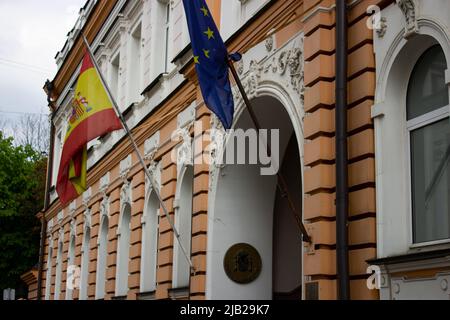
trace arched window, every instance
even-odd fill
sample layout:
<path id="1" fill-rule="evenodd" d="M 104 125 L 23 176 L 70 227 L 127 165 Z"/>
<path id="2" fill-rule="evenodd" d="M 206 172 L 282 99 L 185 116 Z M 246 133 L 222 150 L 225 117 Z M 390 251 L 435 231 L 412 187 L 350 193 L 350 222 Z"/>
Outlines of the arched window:
<path id="1" fill-rule="evenodd" d="M 158 237 L 159 211 L 160 205 L 157 196 L 151 190 L 146 203 L 144 214 L 142 221 L 142 228 L 143 232 L 142 237 L 141 274 L 141 280 L 140 289 L 141 293 L 148 293 L 154 291 L 156 288 L 156 271 L 157 259 Z"/>
<path id="2" fill-rule="evenodd" d="M 175 224 L 180 236 L 180 240 L 189 258 L 190 257 L 191 249 L 191 232 L 192 210 L 193 184 L 194 171 L 192 166 L 186 166 L 178 192 L 179 201 L 175 216 Z M 190 266 L 177 241 L 175 239 L 174 244 L 174 255 L 173 278 L 173 288 L 183 288 L 189 286 L 190 278 Z"/>
<path id="3" fill-rule="evenodd" d="M 61 287 L 62 269 L 62 262 L 63 248 L 63 244 L 62 239 L 58 239 L 58 247 L 56 263 L 56 272 L 55 283 L 54 300 L 59 300 L 60 298 Z"/>
<path id="4" fill-rule="evenodd" d="M 450 132 L 448 87 L 445 80 L 445 71 L 447 67 L 444 53 L 440 45 L 434 45 L 421 55 L 414 68 L 409 83 L 407 97 L 407 127 L 409 132 L 411 165 L 411 192 L 413 224 L 413 243 L 420 243 L 446 239 L 450 238 Z"/>
<path id="5" fill-rule="evenodd" d="M 72 235 L 70 240 L 69 247 L 68 256 L 68 260 L 66 274 L 67 279 L 66 280 L 66 295 L 65 299 L 68 300 L 72 300 L 73 298 L 72 293 L 73 295 L 73 288 L 70 283 L 72 280 L 72 285 L 74 285 L 74 276 L 75 276 L 73 267 L 75 263 L 75 237 L 76 236 Z"/>
<path id="6" fill-rule="evenodd" d="M 86 226 L 85 230 L 83 240 L 81 256 L 81 271 L 80 286 L 80 290 L 79 299 L 82 300 L 86 300 L 87 298 L 88 277 L 89 273 L 89 261 L 90 239 L 90 228 Z"/>
<path id="7" fill-rule="evenodd" d="M 49 300 L 50 299 L 51 285 L 52 269 L 53 260 L 53 241 L 51 240 L 50 239 L 49 244 L 48 254 L 47 261 L 46 282 L 45 285 L 45 300 Z"/>
<path id="8" fill-rule="evenodd" d="M 107 241 L 109 224 L 109 220 L 107 216 L 103 216 L 100 228 L 100 233 L 98 241 L 98 253 L 97 262 L 96 285 L 96 299 L 104 299 L 105 293 L 105 286 L 107 261 Z"/>
<path id="9" fill-rule="evenodd" d="M 121 220 L 119 225 L 118 240 L 117 264 L 116 287 L 116 296 L 123 296 L 127 295 L 128 289 L 128 273 L 129 261 L 130 239 L 130 232 L 131 210 L 131 205 L 127 202 L 123 207 Z"/>

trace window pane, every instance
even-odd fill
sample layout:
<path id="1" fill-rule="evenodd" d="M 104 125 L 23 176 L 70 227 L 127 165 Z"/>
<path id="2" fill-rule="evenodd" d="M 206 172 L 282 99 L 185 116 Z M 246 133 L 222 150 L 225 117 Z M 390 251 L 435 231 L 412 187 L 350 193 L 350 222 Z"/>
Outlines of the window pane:
<path id="1" fill-rule="evenodd" d="M 411 132 L 412 179 L 413 220 L 414 226 L 414 242 L 416 243 L 450 238 L 450 203 L 449 199 L 450 191 L 450 119 L 448 118 Z"/>
<path id="2" fill-rule="evenodd" d="M 409 85 L 407 97 L 407 118 L 410 120 L 429 112 L 445 106 L 449 104 L 448 93 L 448 88 L 445 83 L 445 71 L 447 67 L 445 56 L 440 46 L 436 45 L 425 52 L 418 61 L 412 73 Z"/>

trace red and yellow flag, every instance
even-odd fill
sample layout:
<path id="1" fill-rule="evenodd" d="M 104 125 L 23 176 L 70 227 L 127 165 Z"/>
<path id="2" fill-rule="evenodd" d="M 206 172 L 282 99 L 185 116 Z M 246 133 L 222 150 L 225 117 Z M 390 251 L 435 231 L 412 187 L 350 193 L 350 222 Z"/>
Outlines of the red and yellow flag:
<path id="1" fill-rule="evenodd" d="M 68 121 L 68 128 L 65 137 L 58 175 L 56 189 L 62 204 L 64 205 L 73 200 L 83 193 L 87 188 L 86 184 L 87 158 L 87 143 L 92 140 L 109 132 L 123 128 L 121 123 L 115 112 L 111 101 L 104 87 L 88 53 L 86 53 L 84 57 L 74 96 L 72 103 L 72 113 Z"/>

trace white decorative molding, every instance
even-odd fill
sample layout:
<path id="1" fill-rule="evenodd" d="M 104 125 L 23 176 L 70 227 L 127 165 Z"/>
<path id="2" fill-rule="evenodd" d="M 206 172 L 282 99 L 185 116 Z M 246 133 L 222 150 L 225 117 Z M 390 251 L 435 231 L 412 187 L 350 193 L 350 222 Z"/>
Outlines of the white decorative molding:
<path id="1" fill-rule="evenodd" d="M 271 52 L 273 50 L 274 46 L 274 37 L 272 36 L 268 36 L 270 37 L 266 38 L 265 43 L 265 47 L 268 52 Z"/>
<path id="2" fill-rule="evenodd" d="M 256 97 L 256 91 L 260 81 L 261 75 L 261 71 L 263 70 L 262 66 L 260 66 L 256 60 L 251 60 L 250 63 L 249 71 L 247 76 L 243 81 L 242 80 L 245 91 L 247 94 L 249 99 L 252 99 Z"/>
<path id="3" fill-rule="evenodd" d="M 396 277 L 386 277 L 391 281 L 386 281 L 388 285 L 384 286 L 382 290 L 386 292 L 390 287 L 391 294 L 390 299 L 397 300 L 415 300 L 417 299 L 450 300 L 450 294 L 449 286 L 450 280 L 450 273 L 437 273 L 434 277 L 412 278 L 398 276 Z M 386 299 L 389 296 L 383 295 Z"/>
<path id="4" fill-rule="evenodd" d="M 61 226 L 58 232 L 58 243 L 61 243 L 61 245 L 64 241 L 64 228 L 62 227 Z"/>
<path id="5" fill-rule="evenodd" d="M 100 220 L 101 222 L 103 217 L 109 218 L 109 206 L 110 204 L 109 197 L 105 196 L 100 204 Z"/>
<path id="6" fill-rule="evenodd" d="M 125 159 L 120 162 L 120 172 L 119 174 L 122 180 L 126 180 L 130 171 L 132 163 L 132 157 L 130 153 Z"/>
<path id="7" fill-rule="evenodd" d="M 90 186 L 83 194 L 83 206 L 84 204 L 85 208 L 88 208 L 90 200 L 91 200 L 92 196 L 92 189 Z"/>
<path id="8" fill-rule="evenodd" d="M 283 94 L 288 96 L 294 101 L 296 108 L 292 111 L 296 114 L 291 115 L 292 121 L 298 121 L 301 130 L 304 113 L 303 107 L 304 103 L 304 57 L 303 53 L 304 41 L 304 34 L 298 34 L 281 47 L 268 53 L 264 43 L 260 44 L 260 48 L 256 47 L 244 54 L 241 60 L 236 63 L 236 67 L 241 66 L 242 70 L 241 79 L 245 90 L 250 100 L 251 99 L 258 97 L 262 87 L 273 86 L 280 90 L 284 91 Z M 211 117 L 211 125 L 212 131 L 210 148 L 212 159 L 210 170 L 209 189 L 212 191 L 220 174 L 225 176 L 225 171 L 226 165 L 222 163 L 223 154 L 227 137 L 222 125 L 214 113 Z M 245 107 L 242 96 L 237 87 L 233 85 L 232 89 L 235 106 L 235 119 L 237 119 Z"/>
<path id="9" fill-rule="evenodd" d="M 192 103 L 192 104 L 180 113 L 178 114 L 177 121 L 178 128 L 181 128 L 188 127 L 195 121 L 196 111 L 195 106 L 195 102 Z"/>
<path id="10" fill-rule="evenodd" d="M 179 132 L 182 138 L 183 142 L 178 146 L 176 151 L 177 153 L 177 170 L 179 173 L 184 166 L 193 165 L 193 156 L 192 139 L 187 129 L 180 129 Z"/>
<path id="11" fill-rule="evenodd" d="M 76 220 L 74 219 L 72 219 L 70 223 L 69 230 L 69 239 L 73 238 L 72 237 L 72 236 L 76 236 Z"/>
<path id="12" fill-rule="evenodd" d="M 383 38 L 386 33 L 387 29 L 387 18 L 385 17 L 381 17 L 380 19 L 380 23 L 379 28 L 376 29 L 376 32 L 379 38 Z"/>
<path id="13" fill-rule="evenodd" d="M 107 174 L 102 177 L 101 176 L 100 183 L 100 192 L 104 195 L 105 195 L 107 190 L 109 186 L 110 180 L 110 173 L 108 172 Z"/>
<path id="14" fill-rule="evenodd" d="M 69 206 L 69 217 L 73 218 L 75 214 L 76 210 L 76 202 L 75 200 L 71 202 Z"/>
<path id="15" fill-rule="evenodd" d="M 272 80 L 276 76 L 280 76 L 283 83 L 288 89 L 292 89 L 300 98 L 301 106 L 303 106 L 304 96 L 304 59 L 303 55 L 304 37 L 300 34 L 281 48 L 273 52 L 259 61 L 251 58 L 247 71 L 243 73 L 242 81 L 244 88 L 250 99 L 257 97 L 257 91 L 261 84 L 265 80 Z M 233 93 L 236 105 L 242 104 L 243 100 L 240 93 L 234 85 Z"/>
<path id="16" fill-rule="evenodd" d="M 402 12 L 405 19 L 405 24 L 406 22 L 405 29 L 404 38 L 408 38 L 413 35 L 418 33 L 419 29 L 417 21 L 418 17 L 418 6 L 416 0 L 396 0 L 396 2 Z"/>
<path id="17" fill-rule="evenodd" d="M 120 195 L 120 200 L 122 209 L 125 204 L 130 204 L 131 206 L 131 182 L 127 180 L 126 180 L 122 186 L 121 188 Z"/>
<path id="18" fill-rule="evenodd" d="M 47 224 L 47 232 L 51 232 L 51 228 L 52 229 L 54 224 L 53 223 L 53 219 L 52 219 L 48 221 Z"/>
<path id="19" fill-rule="evenodd" d="M 148 168 L 149 171 L 154 180 L 157 185 L 156 186 L 157 190 L 160 190 L 161 186 L 160 187 L 161 181 L 161 164 L 153 161 L 152 162 Z M 154 187 L 147 176 L 145 176 L 145 182 L 146 194 L 149 194 Z"/>
<path id="20" fill-rule="evenodd" d="M 91 218 L 92 214 L 91 209 L 87 208 L 84 212 L 83 214 L 84 220 L 84 230 L 91 227 Z"/>
<path id="21" fill-rule="evenodd" d="M 160 132 L 158 131 L 151 137 L 145 141 L 144 146 L 144 158 L 147 160 L 152 160 L 157 152 L 159 147 L 160 141 Z"/>
<path id="22" fill-rule="evenodd" d="M 67 57 L 75 42 L 80 32 L 84 26 L 94 7 L 98 0 L 90 0 L 85 4 L 83 8 L 80 9 L 78 18 L 72 30 L 68 33 L 66 42 L 63 48 L 57 54 L 55 58 L 58 69 L 60 68 Z"/>
<path id="23" fill-rule="evenodd" d="M 58 212 L 57 217 L 57 222 L 60 223 L 61 223 L 61 220 L 62 222 L 64 216 L 64 212 L 62 210 Z"/>
<path id="24" fill-rule="evenodd" d="M 289 68 L 290 76 L 291 80 L 291 84 L 296 92 L 300 94 L 301 102 L 302 106 L 304 103 L 304 72 L 303 68 L 304 64 L 303 57 L 303 37 L 299 39 L 300 43 L 298 47 L 294 46 L 289 52 L 288 56 L 287 61 Z"/>
<path id="25" fill-rule="evenodd" d="M 225 165 L 223 159 L 224 152 L 225 148 L 225 144 L 227 140 L 227 133 L 224 128 L 222 123 L 216 115 L 212 114 L 210 122 L 211 126 L 211 142 L 209 146 L 209 155 L 211 160 L 211 164 L 219 168 L 223 168 Z"/>

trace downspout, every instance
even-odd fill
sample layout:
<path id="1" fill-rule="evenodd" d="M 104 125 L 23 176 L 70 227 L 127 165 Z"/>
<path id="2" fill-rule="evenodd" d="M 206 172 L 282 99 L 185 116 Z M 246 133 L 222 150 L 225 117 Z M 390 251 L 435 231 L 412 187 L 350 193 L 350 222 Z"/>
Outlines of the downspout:
<path id="1" fill-rule="evenodd" d="M 50 124 L 51 128 L 50 133 L 50 147 L 47 163 L 47 172 L 44 203 L 44 208 L 42 212 L 41 219 L 41 226 L 39 258 L 38 269 L 37 299 L 38 300 L 42 300 L 42 279 L 45 247 L 45 243 L 47 226 L 47 222 L 45 216 L 45 214 L 49 207 L 50 203 L 50 189 L 52 177 L 53 165 L 53 154 L 54 142 L 55 128 L 53 122 L 54 109 L 53 111 L 51 96 L 53 88 L 53 84 L 51 82 L 47 81 L 44 88 L 47 93 L 47 101 L 50 108 L 52 110 Z"/>
<path id="2" fill-rule="evenodd" d="M 347 147 L 347 53 L 348 49 L 347 36 L 347 0 L 336 0 L 336 107 L 335 118 L 336 124 L 336 184 L 336 250 L 338 297 L 339 300 L 349 300 L 350 296 L 349 276 L 348 241 L 348 170 Z"/>

